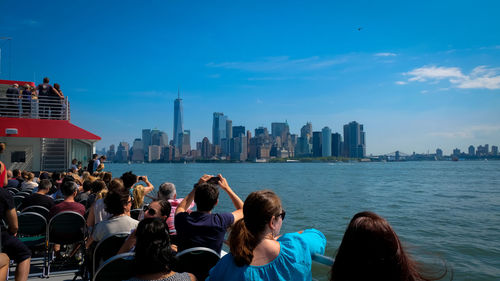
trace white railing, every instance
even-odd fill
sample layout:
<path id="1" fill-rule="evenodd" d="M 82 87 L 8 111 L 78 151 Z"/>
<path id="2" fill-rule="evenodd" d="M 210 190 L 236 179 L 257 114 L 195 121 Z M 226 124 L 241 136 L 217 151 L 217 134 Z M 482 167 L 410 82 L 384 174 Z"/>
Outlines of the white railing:
<path id="1" fill-rule="evenodd" d="M 41 96 L 37 98 L 35 97 L 24 97 L 20 98 L 16 96 L 11 96 L 7 95 L 5 96 L 0 96 L 0 117 L 28 118 L 39 119 L 70 120 L 70 110 L 69 101 L 67 97 L 63 99 L 56 97 L 51 97 Z"/>

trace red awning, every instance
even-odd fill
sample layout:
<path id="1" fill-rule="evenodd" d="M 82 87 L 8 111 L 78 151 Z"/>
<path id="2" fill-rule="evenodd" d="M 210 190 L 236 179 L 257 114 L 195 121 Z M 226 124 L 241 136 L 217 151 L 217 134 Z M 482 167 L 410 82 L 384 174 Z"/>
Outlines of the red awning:
<path id="1" fill-rule="evenodd" d="M 15 137 L 38 138 L 53 138 L 74 139 L 93 140 L 97 141 L 102 139 L 100 137 L 91 133 L 72 124 L 66 120 L 29 119 L 23 118 L 18 118 L 0 117 L 0 137 Z M 15 129 L 13 130 L 7 130 L 8 129 Z M 17 135 L 15 132 L 17 129 Z"/>
<path id="2" fill-rule="evenodd" d="M 35 85 L 35 83 L 34 82 L 22 81 L 6 80 L 1 80 L 0 78 L 0 84 L 8 85 L 10 86 L 14 84 L 18 84 L 20 86 L 24 86 L 25 84 L 29 84 L 29 85 L 34 87 Z"/>

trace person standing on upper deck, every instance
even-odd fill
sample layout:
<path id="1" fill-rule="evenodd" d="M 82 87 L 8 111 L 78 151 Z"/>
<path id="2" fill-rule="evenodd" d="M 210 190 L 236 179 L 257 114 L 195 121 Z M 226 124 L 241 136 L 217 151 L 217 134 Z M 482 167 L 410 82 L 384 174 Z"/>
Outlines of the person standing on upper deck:
<path id="1" fill-rule="evenodd" d="M 41 116 L 46 118 L 50 118 L 49 111 L 52 116 L 56 109 L 61 106 L 57 104 L 60 102 L 58 98 L 63 99 L 64 97 L 60 94 L 58 90 L 57 90 L 49 84 L 50 79 L 46 76 L 43 80 L 43 84 L 38 85 L 37 88 L 39 99 L 40 102 L 44 102 L 50 105 L 42 107 L 42 112 Z"/>
<path id="2" fill-rule="evenodd" d="M 203 175 L 193 189 L 178 206 L 176 210 L 175 221 L 175 226 L 177 233 L 178 250 L 179 252 L 192 247 L 205 247 L 210 248 L 220 254 L 222 245 L 227 229 L 239 220 L 243 218 L 243 202 L 229 186 L 225 178 L 220 174 L 216 177 L 208 175 Z M 229 196 L 236 210 L 231 213 L 212 213 L 213 208 L 217 205 L 219 196 L 219 190 L 217 186 L 218 184 Z M 196 204 L 197 208 L 195 212 L 188 213 L 187 210 L 193 200 Z"/>

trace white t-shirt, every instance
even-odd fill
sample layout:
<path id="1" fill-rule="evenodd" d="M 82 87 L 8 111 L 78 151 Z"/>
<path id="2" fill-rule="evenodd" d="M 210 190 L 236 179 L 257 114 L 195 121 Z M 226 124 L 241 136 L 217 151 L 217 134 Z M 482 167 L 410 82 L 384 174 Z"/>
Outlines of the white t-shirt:
<path id="1" fill-rule="evenodd" d="M 139 222 L 131 217 L 126 215 L 121 215 L 123 216 L 112 217 L 107 220 L 101 222 L 95 226 L 94 231 L 92 235 L 94 241 L 100 241 L 110 235 L 124 232 L 129 233 L 133 230 L 136 229 Z"/>

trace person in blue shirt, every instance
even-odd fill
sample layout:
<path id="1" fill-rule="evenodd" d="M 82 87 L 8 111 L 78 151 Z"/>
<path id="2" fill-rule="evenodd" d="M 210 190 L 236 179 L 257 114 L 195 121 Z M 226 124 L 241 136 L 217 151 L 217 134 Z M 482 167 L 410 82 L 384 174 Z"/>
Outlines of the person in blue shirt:
<path id="1" fill-rule="evenodd" d="M 280 198 L 271 190 L 262 190 L 251 193 L 244 202 L 243 211 L 243 219 L 235 223 L 229 235 L 230 254 L 225 255 L 210 271 L 210 275 L 206 280 L 312 280 L 311 270 L 312 254 L 323 254 L 326 246 L 326 238 L 321 232 L 315 229 L 309 229 L 299 232 L 279 235 L 282 224 L 286 214 L 282 206 Z"/>

